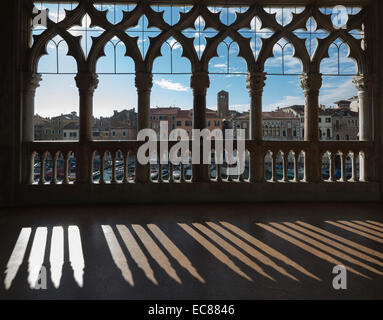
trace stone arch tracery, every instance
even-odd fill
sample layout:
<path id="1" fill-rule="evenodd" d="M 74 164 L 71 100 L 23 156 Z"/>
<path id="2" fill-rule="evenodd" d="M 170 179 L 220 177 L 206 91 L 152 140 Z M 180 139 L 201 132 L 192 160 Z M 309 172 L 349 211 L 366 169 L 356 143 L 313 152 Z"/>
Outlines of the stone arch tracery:
<path id="1" fill-rule="evenodd" d="M 116 36 L 127 46 L 126 55 L 132 57 L 136 64 L 136 70 L 150 72 L 154 61 L 161 53 L 161 46 L 171 36 L 182 46 L 183 56 L 190 60 L 192 71 L 208 71 L 208 62 L 217 55 L 217 48 L 223 40 L 229 37 L 238 45 L 239 50 L 238 55 L 246 60 L 249 70 L 262 71 L 268 58 L 273 57 L 273 48 L 278 41 L 284 38 L 294 47 L 294 56 L 302 62 L 304 72 L 319 71 L 320 63 L 327 56 L 329 47 L 335 39 L 340 38 L 350 49 L 350 58 L 355 60 L 359 74 L 367 73 L 365 53 L 362 47 L 362 39 L 355 39 L 349 32 L 355 29 L 362 29 L 364 14 L 363 10 L 355 15 L 351 15 L 346 29 L 335 29 L 330 16 L 322 13 L 317 7 L 307 6 L 301 13 L 293 14 L 291 22 L 284 26 L 280 25 L 276 20 L 276 14 L 269 14 L 260 4 L 255 4 L 242 13 L 237 12 L 235 22 L 229 25 L 224 24 L 220 19 L 220 12 L 213 13 L 205 5 L 196 4 L 188 12 L 180 14 L 180 20 L 173 26 L 167 23 L 163 17 L 163 12 L 156 12 L 151 6 L 150 2 L 138 2 L 133 10 L 125 13 L 121 22 L 114 24 L 109 22 L 106 16 L 108 12 L 98 10 L 91 0 L 80 1 L 78 6 L 71 11 L 66 11 L 66 17 L 61 21 L 56 23 L 49 19 L 47 29 L 39 35 L 34 35 L 34 43 L 30 50 L 27 64 L 30 68 L 29 72 L 36 72 L 39 60 L 42 55 L 47 54 L 46 49 L 47 43 L 58 34 L 67 42 L 69 49 L 68 55 L 73 56 L 77 62 L 79 71 L 94 72 L 97 61 L 104 54 L 103 50 L 107 42 Z M 70 34 L 67 30 L 80 23 L 85 14 L 89 14 L 93 25 L 97 25 L 105 31 L 99 36 L 92 39 L 92 45 L 87 59 L 81 49 L 80 39 Z M 158 28 L 161 32 L 158 36 L 150 39 L 150 47 L 144 60 L 137 46 L 137 40 L 127 35 L 125 31 L 129 28 L 135 26 L 143 15 L 147 17 L 150 27 Z M 318 40 L 319 44 L 312 59 L 308 53 L 305 46 L 304 39 L 299 39 L 293 32 L 300 28 L 304 28 L 307 21 L 310 17 L 314 18 L 319 28 L 329 33 L 328 37 Z M 218 32 L 215 36 L 207 39 L 205 49 L 200 60 L 193 44 L 193 39 L 185 36 L 181 31 L 192 27 L 198 16 L 203 18 L 207 28 L 212 28 Z M 256 17 L 261 21 L 262 27 L 272 30 L 273 35 L 266 39 L 262 39 L 262 47 L 257 58 L 250 45 L 250 40 L 241 35 L 240 30 L 250 27 L 250 23 Z"/>
<path id="2" fill-rule="evenodd" d="M 99 58 L 105 55 L 104 49 L 106 44 L 116 36 L 125 46 L 127 55 L 135 61 L 136 81 L 139 102 L 139 112 L 143 115 L 139 120 L 139 128 L 147 127 L 147 110 L 153 83 L 152 70 L 155 59 L 161 55 L 161 46 L 172 36 L 182 47 L 182 56 L 190 60 L 191 68 L 191 85 L 194 95 L 194 122 L 197 126 L 204 127 L 206 122 L 204 111 L 206 107 L 206 91 L 209 86 L 209 63 L 212 58 L 217 56 L 217 49 L 224 39 L 231 38 L 238 46 L 238 56 L 246 60 L 248 72 L 247 79 L 251 102 L 252 117 L 250 121 L 250 138 L 262 140 L 262 123 L 260 123 L 262 108 L 262 94 L 266 78 L 264 67 L 267 60 L 273 56 L 273 47 L 282 39 L 286 39 L 294 49 L 293 56 L 301 61 L 303 73 L 301 77 L 301 85 L 305 94 L 306 106 L 306 113 L 310 113 L 305 124 L 306 140 L 314 139 L 318 134 L 316 116 L 313 106 L 317 105 L 318 92 L 321 86 L 320 71 L 320 62 L 328 56 L 328 49 L 335 39 L 341 39 L 349 48 L 349 57 L 356 61 L 358 78 L 355 79 L 359 92 L 365 103 L 361 103 L 361 112 L 369 112 L 369 78 L 364 76 L 369 73 L 363 39 L 357 39 L 350 35 L 350 31 L 363 28 L 365 14 L 363 10 L 355 15 L 351 15 L 345 29 L 336 29 L 333 25 L 330 16 L 323 13 L 317 6 L 307 6 L 299 13 L 292 13 L 292 20 L 285 25 L 278 23 L 275 13 L 269 13 L 259 4 L 255 3 L 243 12 L 237 12 L 235 21 L 230 24 L 223 23 L 220 18 L 220 12 L 214 13 L 203 3 L 194 4 L 189 11 L 180 13 L 180 20 L 172 25 L 165 21 L 163 12 L 156 11 L 152 7 L 154 1 L 137 1 L 133 10 L 125 13 L 119 23 L 111 23 L 107 18 L 107 12 L 98 10 L 92 0 L 82 0 L 75 9 L 66 12 L 66 18 L 56 23 L 48 19 L 47 29 L 38 35 L 34 35 L 34 41 L 27 56 L 25 75 L 34 78 L 40 58 L 47 53 L 46 46 L 51 39 L 59 34 L 68 45 L 68 54 L 76 60 L 78 73 L 76 79 L 80 92 L 80 109 L 83 104 L 83 113 L 90 117 L 92 108 L 91 104 L 93 92 L 97 87 L 96 65 Z M 81 38 L 73 35 L 68 31 L 72 26 L 80 25 L 84 15 L 89 15 L 93 25 L 103 30 L 100 36 L 92 38 L 92 45 L 86 57 L 81 47 Z M 310 17 L 314 18 L 319 28 L 329 33 L 325 39 L 318 39 L 318 45 L 312 57 L 308 53 L 304 40 L 297 37 L 294 31 L 305 27 L 307 21 Z M 149 47 L 145 55 L 142 55 L 138 46 L 138 38 L 127 35 L 126 30 L 136 26 L 143 15 L 148 19 L 148 27 L 160 29 L 159 35 L 149 38 Z M 199 16 L 204 19 L 206 28 L 215 29 L 216 35 L 207 38 L 203 53 L 199 55 L 194 45 L 194 39 L 186 36 L 183 31 L 194 26 Z M 271 30 L 272 34 L 269 38 L 262 38 L 262 45 L 258 55 L 255 55 L 249 40 L 240 33 L 242 29 L 250 29 L 252 21 L 256 16 L 263 27 Z M 91 140 L 89 123 L 82 121 L 80 125 L 80 139 Z M 366 127 L 361 139 L 370 140 L 371 129 Z M 26 88 L 26 97 L 29 101 L 33 94 L 33 88 Z M 309 179 L 316 180 L 314 170 L 308 168 Z M 28 101 L 25 108 L 33 108 L 33 103 Z M 30 139 L 32 134 L 25 135 Z M 85 175 L 79 179 L 86 179 Z"/>

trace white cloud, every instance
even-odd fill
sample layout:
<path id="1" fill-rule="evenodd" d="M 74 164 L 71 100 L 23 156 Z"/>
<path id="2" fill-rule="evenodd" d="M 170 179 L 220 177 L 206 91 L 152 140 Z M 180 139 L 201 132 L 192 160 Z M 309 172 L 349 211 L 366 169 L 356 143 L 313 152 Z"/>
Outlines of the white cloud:
<path id="1" fill-rule="evenodd" d="M 264 110 L 267 111 L 275 110 L 278 107 L 286 107 L 294 105 L 303 105 L 304 103 L 304 99 L 303 97 L 295 96 L 284 96 L 282 99 L 274 103 L 265 106 Z"/>
<path id="2" fill-rule="evenodd" d="M 223 69 L 227 69 L 227 64 L 221 63 L 217 64 L 215 64 L 214 67 L 216 68 Z"/>
<path id="3" fill-rule="evenodd" d="M 173 49 L 171 50 L 176 50 L 182 47 L 181 46 L 175 39 L 174 39 L 172 39 L 168 41 L 169 46 Z"/>
<path id="4" fill-rule="evenodd" d="M 320 104 L 323 104 L 327 106 L 334 105 L 335 101 L 343 99 L 348 99 L 353 96 L 357 95 L 357 91 L 354 84 L 352 82 L 352 77 L 342 82 L 333 83 L 329 82 L 325 83 L 320 93 Z"/>
<path id="5" fill-rule="evenodd" d="M 189 89 L 188 87 L 184 87 L 182 84 L 170 81 L 165 79 L 160 79 L 162 80 L 155 80 L 154 83 L 160 87 L 167 90 L 178 91 L 188 91 Z"/>
<path id="6" fill-rule="evenodd" d="M 202 53 L 205 49 L 206 46 L 202 44 L 200 45 L 196 45 L 195 47 L 195 51 L 196 49 L 197 53 Z"/>

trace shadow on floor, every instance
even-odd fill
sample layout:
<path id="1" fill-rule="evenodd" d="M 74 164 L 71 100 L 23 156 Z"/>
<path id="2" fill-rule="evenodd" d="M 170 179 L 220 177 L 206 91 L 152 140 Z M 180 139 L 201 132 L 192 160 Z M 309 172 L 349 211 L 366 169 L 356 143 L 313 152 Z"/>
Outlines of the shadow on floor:
<path id="1" fill-rule="evenodd" d="M 369 298 L 383 298 L 383 221 L 381 204 L 360 204 L 309 204 L 189 205 L 115 206 L 12 209 L 0 211 L 0 268 L 5 273 L 0 288 L 0 298 L 47 299 L 274 299 L 301 298 L 305 299 L 328 298 L 332 299 Z M 333 285 L 334 279 L 340 271 L 333 273 L 333 268 L 338 265 L 343 266 L 346 277 L 347 290 L 335 290 Z"/>

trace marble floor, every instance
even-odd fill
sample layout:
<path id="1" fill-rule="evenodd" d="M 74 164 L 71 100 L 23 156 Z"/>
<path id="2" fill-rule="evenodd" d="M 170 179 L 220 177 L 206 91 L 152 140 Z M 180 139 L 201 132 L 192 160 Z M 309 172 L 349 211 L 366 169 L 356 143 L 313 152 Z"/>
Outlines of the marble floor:
<path id="1" fill-rule="evenodd" d="M 0 267 L 2 278 L 0 285 L 0 299 L 233 299 L 383 299 L 383 205 L 367 203 L 317 203 L 293 204 L 275 203 L 271 204 L 258 204 L 158 205 L 38 207 L 0 210 Z"/>

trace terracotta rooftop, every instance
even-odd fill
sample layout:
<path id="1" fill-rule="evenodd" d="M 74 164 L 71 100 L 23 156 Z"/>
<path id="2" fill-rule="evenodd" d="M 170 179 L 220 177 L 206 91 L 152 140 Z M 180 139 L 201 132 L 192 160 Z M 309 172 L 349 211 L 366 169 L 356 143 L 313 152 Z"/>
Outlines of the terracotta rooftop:
<path id="1" fill-rule="evenodd" d="M 152 115 L 176 115 L 181 109 L 177 107 L 170 107 L 168 108 L 151 108 L 150 110 Z"/>
<path id="2" fill-rule="evenodd" d="M 79 129 L 79 123 L 77 122 L 72 122 L 68 124 L 63 127 L 63 130 L 75 130 Z"/>

